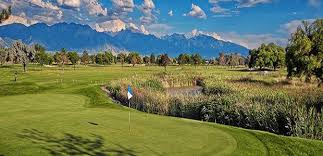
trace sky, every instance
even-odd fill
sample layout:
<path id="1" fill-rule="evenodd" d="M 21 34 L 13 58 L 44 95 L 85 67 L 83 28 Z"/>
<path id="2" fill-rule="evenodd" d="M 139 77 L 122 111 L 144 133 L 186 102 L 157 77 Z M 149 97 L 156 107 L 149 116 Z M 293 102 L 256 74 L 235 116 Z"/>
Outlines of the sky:
<path id="1" fill-rule="evenodd" d="M 287 44 L 290 34 L 295 30 L 302 20 L 307 20 L 311 22 L 318 18 L 323 18 L 323 4 L 322 0 L 0 0 L 0 8 L 2 9 L 11 5 L 13 12 L 11 17 L 0 25 L 15 23 L 21 23 L 28 26 L 37 23 L 45 23 L 49 25 L 62 22 L 84 24 L 88 25 L 97 31 L 102 32 L 117 32 L 129 28 L 145 34 L 152 34 L 158 37 L 175 33 L 179 33 L 184 34 L 189 37 L 201 34 L 208 35 L 220 40 L 228 41 L 240 44 L 248 48 L 256 48 L 262 43 L 268 43 L 273 42 L 283 46 Z"/>

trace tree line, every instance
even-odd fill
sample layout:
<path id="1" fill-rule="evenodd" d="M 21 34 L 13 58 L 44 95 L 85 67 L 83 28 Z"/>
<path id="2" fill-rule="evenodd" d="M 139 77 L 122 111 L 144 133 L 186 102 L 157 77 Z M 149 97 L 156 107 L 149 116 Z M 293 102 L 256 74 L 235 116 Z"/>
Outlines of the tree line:
<path id="1" fill-rule="evenodd" d="M 266 68 L 271 68 L 275 70 L 281 67 L 287 67 L 287 78 L 298 77 L 305 77 L 305 82 L 310 82 L 314 77 L 319 80 L 321 86 L 323 82 L 323 19 L 318 19 L 312 23 L 310 23 L 307 21 L 303 21 L 302 23 L 292 35 L 286 48 L 283 48 L 272 43 L 268 44 L 263 44 L 257 49 L 250 50 L 249 55 L 249 62 L 248 64 L 250 68 L 257 67 L 261 69 Z"/>
<path id="2" fill-rule="evenodd" d="M 120 63 L 123 67 L 125 63 L 134 66 L 138 64 L 153 65 L 157 65 L 162 66 L 166 69 L 167 66 L 171 64 L 186 65 L 195 65 L 195 66 L 203 64 L 225 65 L 236 66 L 245 64 L 246 59 L 239 54 L 238 53 L 225 55 L 221 53 L 220 57 L 216 59 L 204 59 L 197 53 L 193 54 L 183 53 L 178 56 L 173 58 L 166 54 L 162 54 L 156 55 L 153 53 L 149 56 L 142 56 L 137 52 L 122 52 L 114 55 L 112 51 L 99 52 L 95 54 L 91 54 L 85 50 L 82 54 L 80 54 L 74 51 L 67 51 L 67 49 L 63 48 L 59 51 L 54 53 L 47 52 L 44 46 L 37 44 L 29 46 L 25 44 L 20 41 L 16 41 L 10 48 L 0 48 L 0 65 L 1 65 L 7 62 L 15 64 L 22 63 L 25 72 L 28 63 L 37 63 L 41 65 L 49 65 L 56 64 L 64 68 L 64 65 L 71 64 L 75 67 L 76 64 L 81 64 L 86 65 L 90 64 L 107 65 L 115 64 Z"/>

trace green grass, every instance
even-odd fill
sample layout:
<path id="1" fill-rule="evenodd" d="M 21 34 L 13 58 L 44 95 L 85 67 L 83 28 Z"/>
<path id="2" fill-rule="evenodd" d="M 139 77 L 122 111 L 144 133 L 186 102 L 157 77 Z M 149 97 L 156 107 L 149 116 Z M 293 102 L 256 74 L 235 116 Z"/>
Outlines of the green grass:
<path id="1" fill-rule="evenodd" d="M 57 68 L 45 68 L 41 69 L 32 65 L 27 73 L 19 73 L 18 82 L 12 81 L 14 71 L 22 69 L 18 66 L 7 68 L 0 68 L 0 155 L 10 156 L 23 155 L 112 155 L 191 155 L 323 155 L 323 142 L 297 138 L 280 136 L 264 132 L 249 130 L 216 124 L 164 116 L 160 116 L 131 110 L 131 129 L 129 133 L 128 120 L 128 109 L 117 104 L 107 97 L 100 89 L 101 84 L 109 84 L 109 81 L 123 77 L 144 76 L 163 71 L 162 67 L 138 67 L 132 68 L 128 67 L 122 68 L 118 66 L 100 67 L 84 67 L 80 66 L 74 71 L 70 66 L 63 72 Z M 224 77 L 233 77 L 237 73 L 242 76 L 253 75 L 247 72 L 238 72 L 230 69 L 219 67 L 214 67 L 207 69 L 203 67 L 184 67 L 180 69 L 176 67 L 168 67 L 169 72 L 186 71 L 194 70 Z"/>

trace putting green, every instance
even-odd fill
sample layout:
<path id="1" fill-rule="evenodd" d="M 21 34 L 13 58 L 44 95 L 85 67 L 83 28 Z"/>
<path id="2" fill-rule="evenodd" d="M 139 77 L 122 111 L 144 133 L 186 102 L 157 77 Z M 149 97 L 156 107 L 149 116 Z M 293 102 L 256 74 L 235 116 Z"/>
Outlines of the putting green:
<path id="1" fill-rule="evenodd" d="M 66 134 L 72 135 L 76 137 L 82 137 L 84 140 L 97 138 L 95 135 L 102 137 L 104 141 L 104 147 L 99 148 L 111 148 L 117 150 L 123 150 L 128 149 L 137 155 L 223 155 L 232 153 L 235 149 L 237 143 L 231 135 L 221 130 L 202 123 L 193 121 L 147 114 L 135 111 L 131 111 L 131 130 L 129 133 L 128 122 L 128 112 L 124 109 L 102 108 L 88 108 L 84 107 L 87 98 L 79 95 L 61 94 L 30 94 L 24 95 L 1 97 L 0 101 L 0 129 L 1 133 L 0 138 L 0 154 L 9 155 L 33 155 L 37 154 L 42 155 L 50 154 L 48 148 L 56 148 L 55 146 L 65 146 L 58 143 L 53 143 L 53 138 L 64 138 Z M 87 143 L 68 142 L 67 144 L 84 148 L 80 151 L 86 150 Z M 63 151 L 62 147 L 58 147 L 57 152 Z M 118 154 L 113 152 L 106 152 L 106 154 Z M 118 147 L 122 145 L 125 149 Z M 60 152 L 66 154 L 70 154 L 67 152 Z"/>

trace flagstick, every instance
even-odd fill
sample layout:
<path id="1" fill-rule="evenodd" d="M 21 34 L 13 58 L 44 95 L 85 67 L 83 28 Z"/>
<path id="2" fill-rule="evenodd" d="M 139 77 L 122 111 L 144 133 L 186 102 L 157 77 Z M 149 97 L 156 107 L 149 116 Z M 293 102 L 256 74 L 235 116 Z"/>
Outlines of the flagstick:
<path id="1" fill-rule="evenodd" d="M 130 118 L 131 117 L 130 114 L 131 116 L 130 111 L 130 99 L 129 99 L 128 103 L 129 107 L 128 105 L 129 109 L 129 116 L 128 114 L 129 118 L 128 121 L 129 129 L 129 133 L 131 129 L 129 128 L 131 128 L 130 125 L 131 124 L 130 121 L 131 121 Z"/>

